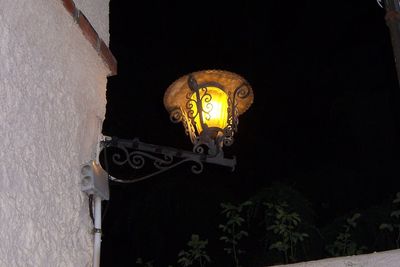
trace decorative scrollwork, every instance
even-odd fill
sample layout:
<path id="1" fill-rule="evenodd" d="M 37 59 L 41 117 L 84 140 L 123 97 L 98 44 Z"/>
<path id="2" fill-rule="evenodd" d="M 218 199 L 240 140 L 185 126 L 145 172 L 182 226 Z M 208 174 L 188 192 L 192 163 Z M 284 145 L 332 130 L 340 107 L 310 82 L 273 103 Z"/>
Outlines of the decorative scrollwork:
<path id="1" fill-rule="evenodd" d="M 194 126 L 192 122 L 192 119 L 189 119 L 186 113 L 182 113 L 184 114 L 183 124 L 184 122 L 185 132 L 188 136 L 189 135 L 191 142 L 194 143 L 196 138 L 195 130 Z"/>
<path id="2" fill-rule="evenodd" d="M 123 151 L 123 157 L 121 154 L 117 153 L 118 154 L 113 154 L 112 158 L 113 162 L 114 163 L 121 166 L 127 163 L 128 164 L 134 169 L 140 169 L 144 166 L 145 162 L 145 158 L 141 155 L 136 154 L 131 152 L 131 154 L 125 147 L 121 147 L 120 150 Z"/>
<path id="3" fill-rule="evenodd" d="M 120 179 L 110 176 L 109 178 L 110 180 L 115 182 L 128 184 L 135 183 L 145 180 L 162 173 L 166 171 L 176 167 L 186 162 L 191 162 L 193 163 L 191 167 L 190 168 L 193 174 L 200 174 L 203 170 L 203 164 L 201 161 L 192 159 L 183 159 L 179 161 L 167 167 L 166 167 L 159 169 L 152 173 L 145 175 L 141 177 L 137 177 L 133 179 Z"/>
<path id="4" fill-rule="evenodd" d="M 146 162 L 146 159 L 149 159 L 153 161 L 153 166 L 160 170 L 163 169 L 168 168 L 172 165 L 174 161 L 174 156 L 167 154 L 162 155 L 162 157 L 155 156 L 149 153 L 141 151 L 133 151 L 129 152 L 127 148 L 123 147 L 119 147 L 119 149 L 124 152 L 124 156 L 121 156 L 121 154 L 117 153 L 112 156 L 112 160 L 114 164 L 121 165 L 128 164 L 134 169 L 139 169 L 143 168 Z"/>
<path id="5" fill-rule="evenodd" d="M 228 111 L 228 117 L 227 122 L 228 120 L 228 126 L 225 128 L 228 128 L 227 133 L 231 134 L 231 131 L 234 131 L 235 127 L 235 121 L 236 123 L 235 117 L 237 117 L 237 113 L 235 109 L 235 102 L 233 98 L 231 93 L 229 91 L 228 98 L 228 108 L 227 113 Z M 233 133 L 232 134 L 233 136 Z"/>
<path id="6" fill-rule="evenodd" d="M 189 93 L 186 96 L 185 112 L 186 114 L 187 124 L 192 143 L 194 143 L 196 137 L 198 133 L 198 128 L 196 125 L 196 118 L 199 117 L 200 124 L 201 122 L 202 124 L 202 119 L 201 112 L 203 111 L 202 104 L 199 91 L 195 90 L 197 91 Z M 196 98 L 194 100 L 193 98 L 193 94 L 196 94 Z M 196 81 L 196 85 L 197 87 L 197 83 Z M 190 78 L 194 79 L 193 77 Z"/>
<path id="7" fill-rule="evenodd" d="M 187 120 L 186 114 L 184 113 L 183 112 L 183 117 L 182 121 L 184 126 L 185 132 L 186 135 L 190 135 L 190 132 Z"/>
<path id="8" fill-rule="evenodd" d="M 178 108 L 174 109 L 174 110 L 170 112 L 170 120 L 174 123 L 178 123 L 182 121 L 183 117 L 182 111 Z"/>
<path id="9" fill-rule="evenodd" d="M 214 142 L 211 144 L 208 140 L 205 142 L 204 138 L 199 138 L 198 134 L 199 134 L 198 127 L 201 126 L 203 131 L 200 135 L 206 135 L 205 130 L 207 126 L 205 122 L 211 119 L 211 115 L 213 110 L 212 97 L 206 84 L 198 84 L 193 77 L 189 77 L 192 84 L 188 86 L 193 90 L 186 95 L 187 102 L 185 106 L 186 110 L 185 110 L 187 117 L 187 128 L 188 132 L 191 137 L 191 140 L 194 145 L 193 152 L 201 154 L 205 152 L 202 145 L 206 145 L 212 150 L 218 151 L 218 149 L 215 150 L 212 146 L 214 145 L 224 146 L 222 145 L 228 146 L 232 145 L 234 141 L 233 137 L 238 128 L 238 118 L 239 114 L 238 105 L 238 98 L 243 99 L 249 96 L 251 92 L 249 88 L 245 82 L 239 86 L 232 92 L 228 92 L 227 125 L 224 129 L 220 129 L 223 136 L 219 142 Z M 196 120 L 197 116 L 200 116 L 200 121 Z M 198 123 L 202 125 L 195 125 Z"/>
<path id="10" fill-rule="evenodd" d="M 190 170 L 195 174 L 200 174 L 203 170 L 203 163 L 208 162 L 233 168 L 236 163 L 236 159 L 228 159 L 221 157 L 216 158 L 213 156 L 204 154 L 204 148 L 199 146 L 198 150 L 199 154 L 179 149 L 148 144 L 141 142 L 137 139 L 128 140 L 124 139 L 112 138 L 102 142 L 102 146 L 104 154 L 103 167 L 109 175 L 109 179 L 116 182 L 125 183 L 135 183 L 149 178 L 169 170 L 187 162 L 192 163 Z M 109 171 L 110 163 L 114 164 L 113 170 L 117 166 L 125 165 L 130 167 L 135 170 L 135 178 L 120 179 L 112 176 Z M 112 153 L 109 158 L 107 155 L 107 151 L 109 148 L 113 148 Z M 108 162 L 110 158 L 113 162 Z"/>
<path id="11" fill-rule="evenodd" d="M 233 144 L 234 140 L 234 136 L 235 132 L 237 132 L 238 129 L 239 119 L 238 120 L 239 112 L 237 98 L 241 98 L 242 99 L 246 98 L 250 95 L 251 91 L 250 87 L 245 83 L 242 83 L 241 85 L 234 90 L 233 94 L 229 92 L 228 97 L 228 124 L 224 130 L 223 135 L 224 133 L 223 143 L 224 145 L 229 146 Z"/>
<path id="12" fill-rule="evenodd" d="M 232 125 L 229 125 L 224 129 L 223 134 L 223 144 L 226 146 L 231 146 L 233 144 L 234 140 L 233 135 L 234 137 L 234 130 L 232 129 Z"/>
<path id="13" fill-rule="evenodd" d="M 143 159 L 146 158 L 150 159 L 154 161 L 153 164 L 157 169 L 161 169 L 168 168 L 173 162 L 173 156 L 166 154 L 163 155 L 163 158 L 157 157 L 151 154 L 144 152 L 138 151 L 136 151 L 131 153 L 137 156 L 141 155 Z"/>
<path id="14" fill-rule="evenodd" d="M 189 75 L 188 78 L 188 85 L 191 90 L 194 91 L 198 90 L 198 84 L 196 80 L 193 75 Z"/>
<path id="15" fill-rule="evenodd" d="M 200 174 L 203 170 L 203 163 L 200 161 L 194 161 L 194 163 L 191 167 L 191 169 L 192 173 L 196 174 Z"/>
<path id="16" fill-rule="evenodd" d="M 204 87 L 199 90 L 203 93 L 202 94 L 199 101 L 199 106 L 201 107 L 201 111 L 205 120 L 210 120 L 211 118 L 211 113 L 213 109 L 213 106 L 211 102 L 212 101 L 212 97 L 210 93 L 208 93 L 208 88 L 206 87 Z"/>
<path id="17" fill-rule="evenodd" d="M 192 119 L 196 118 L 197 116 L 201 116 L 202 112 L 204 113 L 202 114 L 209 114 L 212 110 L 213 106 L 210 102 L 212 101 L 212 97 L 210 93 L 208 93 L 208 91 L 207 87 L 203 87 L 192 93 L 188 93 L 186 96 L 187 101 L 185 106 L 187 110 L 188 117 Z M 193 97 L 194 93 L 196 95 L 195 100 Z"/>
<path id="18" fill-rule="evenodd" d="M 186 103 L 187 116 L 191 119 L 192 119 L 196 118 L 199 114 L 199 110 L 198 108 L 194 109 L 193 108 L 195 105 L 197 108 L 197 101 L 193 99 L 189 98 L 187 102 Z"/>
<path id="19" fill-rule="evenodd" d="M 243 99 L 248 97 L 249 96 L 251 91 L 249 87 L 246 83 L 244 83 L 235 89 L 234 93 L 234 97 L 238 97 Z"/>
<path id="20" fill-rule="evenodd" d="M 197 137 L 193 148 L 193 152 L 197 153 L 198 154 L 204 154 L 205 150 L 203 149 L 205 148 L 201 146 L 203 145 L 199 142 L 199 138 Z"/>
<path id="21" fill-rule="evenodd" d="M 228 95 L 228 124 L 226 128 L 224 130 L 224 136 L 225 136 L 227 140 L 230 138 L 233 144 L 233 138 L 234 134 L 237 130 L 239 121 L 238 120 L 238 110 L 237 103 L 235 99 L 235 95 L 230 93 Z M 225 141 L 224 139 L 224 143 L 226 142 L 228 145 L 231 141 Z"/>

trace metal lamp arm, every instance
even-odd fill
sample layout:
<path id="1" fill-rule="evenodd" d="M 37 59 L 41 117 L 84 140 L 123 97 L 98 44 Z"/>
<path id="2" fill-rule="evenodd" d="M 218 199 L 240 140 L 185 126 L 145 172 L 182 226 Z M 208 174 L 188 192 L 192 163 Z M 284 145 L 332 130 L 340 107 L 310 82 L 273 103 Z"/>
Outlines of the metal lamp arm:
<path id="1" fill-rule="evenodd" d="M 116 148 L 120 150 L 122 154 L 114 154 L 112 157 L 112 162 L 117 165 L 128 165 L 133 169 L 138 170 L 144 168 L 147 162 L 151 160 L 153 168 L 149 173 L 129 180 L 115 178 L 110 175 L 110 180 L 123 183 L 133 183 L 144 180 L 159 174 L 176 167 L 186 162 L 192 162 L 191 170 L 193 173 L 198 174 L 202 172 L 204 163 L 214 164 L 231 168 L 232 172 L 234 170 L 236 163 L 236 158 L 229 159 L 220 154 L 214 156 L 196 153 L 171 147 L 155 145 L 142 142 L 137 138 L 133 139 L 122 139 L 114 137 L 107 137 L 101 143 L 102 150 L 104 151 L 106 158 L 107 148 Z M 105 164 L 108 165 L 108 160 Z"/>

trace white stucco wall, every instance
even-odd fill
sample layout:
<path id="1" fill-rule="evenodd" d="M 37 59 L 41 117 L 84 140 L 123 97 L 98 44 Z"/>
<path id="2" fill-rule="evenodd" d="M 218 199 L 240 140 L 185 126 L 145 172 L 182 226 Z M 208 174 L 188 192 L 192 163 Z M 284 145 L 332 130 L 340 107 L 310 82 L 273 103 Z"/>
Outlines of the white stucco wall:
<path id="1" fill-rule="evenodd" d="M 109 0 L 74 0 L 76 7 L 82 11 L 91 23 L 94 28 L 97 32 L 101 39 L 108 45 L 109 43 Z"/>
<path id="2" fill-rule="evenodd" d="M 391 250 L 387 251 L 374 253 L 355 256 L 330 258 L 316 261 L 303 262 L 295 264 L 281 265 L 277 265 L 273 267 L 400 267 L 400 250 Z"/>
<path id="3" fill-rule="evenodd" d="M 68 266 L 75 267 L 91 265 L 92 253 L 92 225 L 89 217 L 87 198 L 80 190 L 80 165 L 94 158 L 100 126 L 105 113 L 105 97 L 107 68 L 66 10 L 61 1 L 35 0 L 0 0 L 0 159 L 0 267 L 30 266 L 41 267 Z"/>

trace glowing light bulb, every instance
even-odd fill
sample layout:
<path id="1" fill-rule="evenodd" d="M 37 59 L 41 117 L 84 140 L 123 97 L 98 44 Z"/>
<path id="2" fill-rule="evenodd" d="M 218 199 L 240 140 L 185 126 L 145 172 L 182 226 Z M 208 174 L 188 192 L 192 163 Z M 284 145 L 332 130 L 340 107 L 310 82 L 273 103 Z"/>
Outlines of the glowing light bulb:
<path id="1" fill-rule="evenodd" d="M 193 106 L 192 108 L 193 114 L 197 114 L 194 119 L 198 131 L 200 134 L 203 130 L 200 120 L 200 116 L 202 116 L 203 124 L 206 124 L 210 128 L 214 127 L 219 128 L 223 130 L 227 125 L 228 111 L 228 97 L 226 93 L 222 90 L 216 87 L 206 87 L 199 90 L 198 100 L 197 98 L 197 94 L 193 93 L 190 100 L 193 100 Z M 201 114 L 197 113 L 197 103 L 201 104 L 202 110 Z"/>

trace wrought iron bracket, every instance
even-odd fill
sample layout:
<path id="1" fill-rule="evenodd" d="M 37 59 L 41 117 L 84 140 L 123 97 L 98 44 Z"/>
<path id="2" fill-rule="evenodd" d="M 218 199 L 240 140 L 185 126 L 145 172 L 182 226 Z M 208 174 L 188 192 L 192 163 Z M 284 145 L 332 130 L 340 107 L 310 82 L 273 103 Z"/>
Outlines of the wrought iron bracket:
<path id="1" fill-rule="evenodd" d="M 115 148 L 119 151 L 111 156 L 111 162 L 117 166 L 128 165 L 135 170 L 141 170 L 149 173 L 142 174 L 138 177 L 130 179 L 119 179 L 110 175 L 109 179 L 116 182 L 125 183 L 133 183 L 144 180 L 174 168 L 189 161 L 192 165 L 190 170 L 197 175 L 203 171 L 203 163 L 213 164 L 231 168 L 233 172 L 236 164 L 236 158 L 225 158 L 222 151 L 216 155 L 210 155 L 203 153 L 197 153 L 190 151 L 183 150 L 171 147 L 155 145 L 142 142 L 137 138 L 133 139 L 122 139 L 114 137 L 105 137 L 103 141 L 101 141 L 100 146 L 106 158 L 107 158 L 107 150 L 110 148 Z M 108 159 L 105 159 L 106 170 L 108 173 Z"/>

